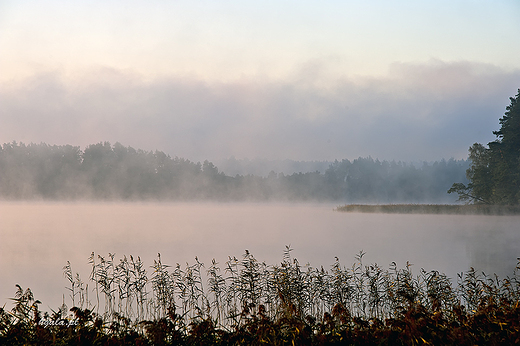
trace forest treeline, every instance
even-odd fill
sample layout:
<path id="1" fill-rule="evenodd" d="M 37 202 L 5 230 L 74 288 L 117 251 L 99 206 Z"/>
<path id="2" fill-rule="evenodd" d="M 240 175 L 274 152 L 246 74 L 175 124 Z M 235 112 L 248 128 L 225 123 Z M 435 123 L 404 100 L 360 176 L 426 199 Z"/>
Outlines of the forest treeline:
<path id="1" fill-rule="evenodd" d="M 114 199 L 133 200 L 227 200 L 231 201 L 302 200 L 387 203 L 402 202 L 435 202 L 452 201 L 446 192 L 454 181 L 466 181 L 465 172 L 469 165 L 468 161 L 444 160 L 432 163 L 425 163 L 420 167 L 401 162 L 392 162 L 363 158 L 333 162 L 324 173 L 317 172 L 296 173 L 289 175 L 273 172 L 266 176 L 243 175 L 227 176 L 209 161 L 193 162 L 183 158 L 172 157 L 160 151 L 146 151 L 107 142 L 89 145 L 83 151 L 77 146 L 68 145 L 28 144 L 12 142 L 3 144 L 0 148 L 0 198 L 6 200 L 37 199 L 60 200 L 110 200 Z"/>

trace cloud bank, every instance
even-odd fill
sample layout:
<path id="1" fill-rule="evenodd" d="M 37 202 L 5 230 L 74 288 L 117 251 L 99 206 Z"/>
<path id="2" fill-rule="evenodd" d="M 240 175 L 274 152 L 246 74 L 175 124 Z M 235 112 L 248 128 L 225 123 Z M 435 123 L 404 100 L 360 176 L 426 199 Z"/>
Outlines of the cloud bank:
<path id="1" fill-rule="evenodd" d="M 475 63 L 431 61 L 423 64 L 395 63 L 385 77 L 340 77 L 332 79 L 324 73 L 320 63 L 308 64 L 287 80 L 275 80 L 258 77 L 247 77 L 229 82 L 209 82 L 198 78 L 172 76 L 148 80 L 130 71 L 101 68 L 73 76 L 57 71 L 43 73 L 21 81 L 0 84 L 0 141 L 4 143 L 15 140 L 27 143 L 70 144 L 82 146 L 101 141 L 117 142 L 146 150 L 161 150 L 171 155 L 196 160 L 214 160 L 227 157 L 308 160 L 328 160 L 369 156 L 389 160 L 436 160 L 442 158 L 466 158 L 468 147 L 475 142 L 487 143 L 495 138 L 491 132 L 499 127 L 498 120 L 520 86 L 520 71 L 506 71 L 493 66 Z"/>

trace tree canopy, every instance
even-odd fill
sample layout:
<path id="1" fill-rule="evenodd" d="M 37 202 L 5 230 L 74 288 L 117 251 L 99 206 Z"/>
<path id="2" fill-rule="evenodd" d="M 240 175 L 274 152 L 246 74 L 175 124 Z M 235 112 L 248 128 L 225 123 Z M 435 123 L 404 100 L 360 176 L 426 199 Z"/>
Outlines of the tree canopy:
<path id="1" fill-rule="evenodd" d="M 505 115 L 499 121 L 501 129 L 492 133 L 498 138 L 488 144 L 487 148 L 478 142 L 469 147 L 469 159 L 471 163 L 466 173 L 469 184 L 454 183 L 447 193 L 457 193 L 460 200 L 470 203 L 498 204 L 503 205 L 520 205 L 520 88 L 518 92 L 514 98 L 510 97 L 510 105 L 506 107 Z"/>

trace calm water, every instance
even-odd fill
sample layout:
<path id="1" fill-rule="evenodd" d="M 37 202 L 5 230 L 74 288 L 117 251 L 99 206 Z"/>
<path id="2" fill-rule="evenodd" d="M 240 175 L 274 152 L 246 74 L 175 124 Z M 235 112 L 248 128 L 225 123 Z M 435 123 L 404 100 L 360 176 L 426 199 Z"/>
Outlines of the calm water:
<path id="1" fill-rule="evenodd" d="M 364 264 L 376 263 L 387 268 L 393 260 L 402 268 L 408 261 L 413 263 L 413 271 L 418 274 L 420 269 L 439 270 L 456 279 L 456 274 L 472 266 L 487 273 L 496 273 L 501 276 L 510 275 L 520 254 L 520 216 L 393 215 L 381 214 L 356 214 L 333 212 L 334 205 L 286 204 L 132 203 L 5 203 L 0 203 L 0 307 L 5 303 L 8 309 L 13 305 L 7 298 L 14 296 L 16 283 L 32 289 L 36 298 L 43 302 L 42 309 L 57 308 L 61 303 L 67 284 L 62 269 L 68 259 L 86 282 L 90 271 L 87 260 L 91 252 L 105 256 L 110 252 L 120 258 L 124 255 L 140 256 L 149 267 L 160 251 L 164 264 L 193 263 L 195 256 L 208 265 L 213 257 L 222 265 L 230 255 L 239 258 L 247 248 L 258 260 L 273 264 L 281 262 L 285 245 L 291 245 L 293 255 L 302 264 L 309 262 L 314 267 L 329 267 L 337 256 L 345 266 L 351 266 L 357 253 L 365 251 Z"/>

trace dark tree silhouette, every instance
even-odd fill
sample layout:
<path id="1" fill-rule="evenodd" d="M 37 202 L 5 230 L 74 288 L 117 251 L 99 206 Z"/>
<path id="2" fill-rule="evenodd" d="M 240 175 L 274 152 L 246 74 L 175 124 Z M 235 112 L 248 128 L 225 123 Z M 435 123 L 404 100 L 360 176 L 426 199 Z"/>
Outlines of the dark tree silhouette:
<path id="1" fill-rule="evenodd" d="M 469 158 L 471 165 L 467 172 L 468 184 L 454 183 L 447 193 L 457 193 L 460 200 L 473 203 L 512 205 L 518 205 L 520 201 L 520 91 L 519 88 L 516 97 L 510 97 L 510 105 L 506 107 L 505 115 L 499 121 L 501 129 L 492 133 L 497 137 L 495 141 L 488 143 L 488 148 L 478 143 L 473 144 L 469 150 Z"/>

